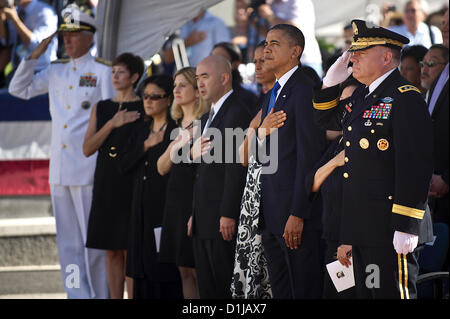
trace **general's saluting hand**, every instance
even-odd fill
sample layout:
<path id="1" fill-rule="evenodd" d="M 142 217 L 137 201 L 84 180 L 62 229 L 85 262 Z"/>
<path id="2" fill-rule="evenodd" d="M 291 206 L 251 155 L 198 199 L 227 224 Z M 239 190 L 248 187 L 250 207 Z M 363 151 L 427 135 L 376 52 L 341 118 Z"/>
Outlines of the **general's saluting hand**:
<path id="1" fill-rule="evenodd" d="M 332 87 L 341 83 L 345 81 L 349 77 L 352 72 L 352 67 L 348 67 L 352 53 L 348 51 L 343 53 L 329 69 L 326 74 L 323 80 L 323 85 L 326 87 Z"/>

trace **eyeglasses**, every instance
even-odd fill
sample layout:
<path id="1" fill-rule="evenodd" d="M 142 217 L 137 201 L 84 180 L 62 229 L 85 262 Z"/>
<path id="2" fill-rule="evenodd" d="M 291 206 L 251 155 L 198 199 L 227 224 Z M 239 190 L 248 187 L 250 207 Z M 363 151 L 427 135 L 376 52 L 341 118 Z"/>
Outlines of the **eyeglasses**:
<path id="1" fill-rule="evenodd" d="M 447 64 L 442 62 L 428 61 L 420 61 L 419 64 L 421 68 L 425 66 L 429 67 L 433 67 L 438 64 Z"/>
<path id="2" fill-rule="evenodd" d="M 167 95 L 165 94 L 160 95 L 154 94 L 150 95 L 146 94 L 143 94 L 143 100 L 145 100 L 149 99 L 153 101 L 156 101 L 167 97 Z"/>

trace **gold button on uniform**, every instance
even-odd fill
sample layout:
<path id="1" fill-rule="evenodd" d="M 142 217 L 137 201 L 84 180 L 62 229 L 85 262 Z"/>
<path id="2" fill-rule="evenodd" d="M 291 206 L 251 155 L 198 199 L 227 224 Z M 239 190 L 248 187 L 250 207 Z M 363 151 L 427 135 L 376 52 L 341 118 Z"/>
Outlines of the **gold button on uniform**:
<path id="1" fill-rule="evenodd" d="M 69 104 L 68 106 L 67 104 L 66 109 L 69 110 L 70 108 Z"/>
<path id="2" fill-rule="evenodd" d="M 351 131 L 352 129 L 352 127 L 350 126 L 348 126 L 348 131 Z"/>
<path id="3" fill-rule="evenodd" d="M 376 132 L 375 131 L 373 128 L 371 131 L 372 134 Z"/>
<path id="4" fill-rule="evenodd" d="M 70 90 L 74 87 L 71 85 L 68 87 L 69 89 Z"/>
<path id="5" fill-rule="evenodd" d="M 346 141 L 346 146 L 349 147 L 350 146 L 350 142 L 348 141 Z"/>
<path id="6" fill-rule="evenodd" d="M 345 157 L 344 160 L 346 162 L 350 161 L 349 160 L 348 157 Z"/>
<path id="7" fill-rule="evenodd" d="M 76 71 L 76 67 L 73 67 L 72 70 L 75 71 Z"/>
<path id="8" fill-rule="evenodd" d="M 64 150 L 66 148 L 66 144 L 63 144 L 62 147 Z"/>
<path id="9" fill-rule="evenodd" d="M 388 199 L 391 200 L 394 198 L 392 196 L 388 196 Z"/>
<path id="10" fill-rule="evenodd" d="M 65 123 L 63 127 L 65 130 L 67 127 L 67 125 Z"/>
<path id="11" fill-rule="evenodd" d="M 343 173 L 344 178 L 348 178 L 349 176 L 349 174 L 345 172 L 344 175 Z"/>
<path id="12" fill-rule="evenodd" d="M 369 142 L 366 138 L 362 138 L 359 143 L 361 148 L 363 149 L 367 149 L 369 146 Z"/>
<path id="13" fill-rule="evenodd" d="M 145 175 L 143 178 L 144 182 L 147 178 Z"/>

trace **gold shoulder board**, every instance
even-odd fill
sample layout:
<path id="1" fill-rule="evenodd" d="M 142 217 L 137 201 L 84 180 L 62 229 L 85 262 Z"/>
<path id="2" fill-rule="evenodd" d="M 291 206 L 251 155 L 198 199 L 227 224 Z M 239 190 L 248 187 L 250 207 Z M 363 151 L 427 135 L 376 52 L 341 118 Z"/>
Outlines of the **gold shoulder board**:
<path id="1" fill-rule="evenodd" d="M 112 62 L 108 60 L 100 58 L 95 58 L 95 61 L 108 66 L 112 66 Z"/>
<path id="2" fill-rule="evenodd" d="M 51 64 L 67 63 L 71 60 L 67 58 L 65 59 L 58 59 L 51 62 Z"/>
<path id="3" fill-rule="evenodd" d="M 421 93 L 421 91 L 419 89 L 412 85 L 405 85 L 398 88 L 398 90 L 402 93 L 404 93 L 408 91 L 415 91 L 419 93 L 420 95 Z"/>

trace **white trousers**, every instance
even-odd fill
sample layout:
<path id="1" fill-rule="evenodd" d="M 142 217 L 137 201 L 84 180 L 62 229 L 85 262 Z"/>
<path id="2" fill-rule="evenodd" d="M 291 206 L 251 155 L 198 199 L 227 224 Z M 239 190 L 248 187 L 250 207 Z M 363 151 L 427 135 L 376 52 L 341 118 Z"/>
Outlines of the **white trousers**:
<path id="1" fill-rule="evenodd" d="M 109 293 L 106 269 L 106 252 L 102 250 L 86 248 L 87 230 L 92 198 L 93 185 L 81 186 L 66 186 L 51 184 L 51 196 L 54 214 L 56 222 L 56 237 L 62 277 L 64 288 L 67 293 L 69 299 L 109 298 Z"/>

